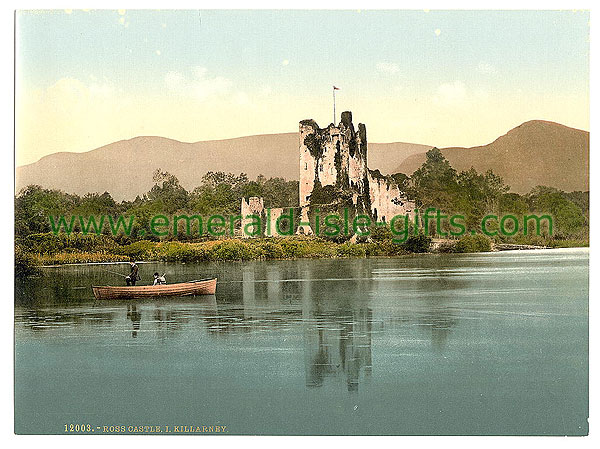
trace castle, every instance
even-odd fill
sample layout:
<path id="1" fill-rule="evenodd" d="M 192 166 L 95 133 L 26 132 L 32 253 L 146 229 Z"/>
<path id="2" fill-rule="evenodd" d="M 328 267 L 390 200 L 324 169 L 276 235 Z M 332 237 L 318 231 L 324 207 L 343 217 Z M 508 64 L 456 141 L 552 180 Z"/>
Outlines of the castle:
<path id="1" fill-rule="evenodd" d="M 390 177 L 381 175 L 378 170 L 370 170 L 367 166 L 367 145 L 366 126 L 361 123 L 356 131 L 352 122 L 352 113 L 348 111 L 342 113 L 340 122 L 337 126 L 333 123 L 321 130 L 313 119 L 301 120 L 299 127 L 299 225 L 296 230 L 297 234 L 313 234 L 310 218 L 311 206 L 326 206 L 334 203 L 338 206 L 348 206 L 354 213 L 367 215 L 377 222 L 385 222 L 397 215 L 413 215 L 414 203 L 408 200 L 398 186 Z M 247 215 L 266 216 L 262 198 L 250 197 L 248 201 L 243 197 L 241 202 L 242 229 L 252 221 Z M 289 208 L 271 208 L 266 218 L 266 235 L 275 235 L 276 222 Z"/>

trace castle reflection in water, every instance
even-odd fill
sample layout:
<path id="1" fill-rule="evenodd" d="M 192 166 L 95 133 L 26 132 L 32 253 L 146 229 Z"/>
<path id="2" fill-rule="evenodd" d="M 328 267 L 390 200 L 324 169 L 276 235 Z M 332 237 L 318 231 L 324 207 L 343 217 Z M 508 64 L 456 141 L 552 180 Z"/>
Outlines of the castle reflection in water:
<path id="1" fill-rule="evenodd" d="M 372 330 L 372 311 L 367 305 L 372 280 L 366 280 L 370 273 L 340 273 L 341 279 L 319 279 L 314 277 L 308 265 L 303 272 L 287 273 L 274 265 L 246 266 L 242 271 L 242 295 L 245 319 L 257 322 L 264 320 L 277 321 L 276 315 L 285 314 L 288 322 L 301 321 L 303 329 L 306 387 L 320 387 L 330 378 L 344 379 L 349 391 L 358 391 L 359 379 L 370 376 L 372 369 L 371 344 Z M 346 300 L 339 302 L 340 290 L 347 290 Z"/>
<path id="2" fill-rule="evenodd" d="M 129 339 L 146 342 L 150 339 L 166 340 L 195 329 L 232 347 L 244 347 L 244 339 L 266 345 L 275 350 L 282 350 L 297 363 L 303 359 L 306 388 L 317 388 L 328 385 L 354 392 L 370 377 L 373 370 L 373 340 L 379 346 L 388 345 L 385 351 L 408 357 L 415 344 L 430 344 L 435 352 L 442 354 L 457 319 L 453 297 L 445 292 L 468 288 L 468 280 L 437 269 L 437 259 L 407 273 L 396 263 L 382 267 L 368 260 L 333 260 L 309 260 L 270 262 L 248 262 L 210 267 L 214 270 L 220 269 L 217 296 L 173 298 L 157 300 L 110 302 L 95 302 L 86 307 L 84 301 L 87 290 L 71 288 L 80 282 L 81 271 L 95 273 L 92 267 L 72 269 L 72 276 L 35 278 L 19 292 L 16 304 L 16 322 L 23 322 L 37 335 L 55 332 L 58 325 L 75 329 L 81 334 L 94 335 L 108 323 L 124 330 Z"/>

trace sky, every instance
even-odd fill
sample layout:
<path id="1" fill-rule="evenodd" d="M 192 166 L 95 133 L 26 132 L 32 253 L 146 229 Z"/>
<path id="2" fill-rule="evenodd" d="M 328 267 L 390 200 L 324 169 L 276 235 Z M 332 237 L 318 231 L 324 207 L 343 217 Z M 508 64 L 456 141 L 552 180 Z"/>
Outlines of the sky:
<path id="1" fill-rule="evenodd" d="M 441 147 L 484 145 L 529 119 L 549 120 L 589 131 L 589 11 L 373 11 L 211 10 L 207 11 L 157 10 L 57 10 L 17 12 L 16 26 L 16 165 L 32 163 L 46 155 L 61 151 L 81 152 L 140 135 L 162 136 L 187 142 L 296 131 L 300 120 L 313 117 L 322 128 L 333 122 L 332 85 L 341 88 L 336 94 L 338 112 L 351 109 L 355 123 L 366 123 L 369 142 L 409 142 Z"/>

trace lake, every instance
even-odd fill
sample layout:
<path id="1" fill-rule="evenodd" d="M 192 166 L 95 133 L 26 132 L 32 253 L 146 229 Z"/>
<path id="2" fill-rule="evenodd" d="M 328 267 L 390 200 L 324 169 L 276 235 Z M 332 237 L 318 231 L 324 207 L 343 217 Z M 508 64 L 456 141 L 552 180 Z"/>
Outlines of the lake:
<path id="1" fill-rule="evenodd" d="M 17 285 L 15 300 L 15 431 L 19 433 L 65 434 L 65 424 L 90 424 L 94 430 L 101 426 L 226 426 L 227 434 L 448 434 L 585 435 L 588 431 L 588 249 L 565 249 L 455 255 L 418 255 L 395 258 L 237 262 L 196 264 L 140 263 L 141 284 L 149 283 L 154 271 L 164 272 L 169 283 L 213 276 L 219 277 L 216 296 L 130 301 L 94 301 L 90 285 L 121 285 L 124 280 L 106 270 L 129 273 L 125 265 L 67 266 L 43 269 L 42 274 Z"/>

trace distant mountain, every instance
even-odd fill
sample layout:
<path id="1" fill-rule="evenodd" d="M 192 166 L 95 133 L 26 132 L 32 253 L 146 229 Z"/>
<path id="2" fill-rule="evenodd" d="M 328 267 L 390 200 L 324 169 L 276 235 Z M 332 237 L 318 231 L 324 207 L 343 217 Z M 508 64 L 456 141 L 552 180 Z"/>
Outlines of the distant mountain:
<path id="1" fill-rule="evenodd" d="M 473 167 L 480 173 L 490 169 L 503 178 L 513 192 L 526 193 L 537 185 L 551 186 L 567 191 L 589 191 L 589 132 L 564 126 L 554 122 L 535 120 L 524 123 L 487 145 L 470 148 L 445 148 L 440 150 L 458 172 Z M 425 153 L 419 153 L 407 158 L 392 171 L 410 175 L 425 162 Z"/>
<path id="2" fill-rule="evenodd" d="M 139 137 L 120 141 L 83 153 L 60 152 L 45 156 L 37 162 L 16 168 L 16 185 L 17 191 L 30 184 L 37 184 L 47 188 L 59 189 L 69 193 L 108 192 L 117 200 L 130 199 L 147 192 L 153 186 L 152 175 L 157 168 L 175 174 L 186 189 L 192 189 L 200 184 L 202 176 L 209 171 L 220 171 L 246 174 L 252 179 L 261 174 L 267 177 L 281 177 L 290 180 L 299 179 L 299 133 L 284 133 L 243 137 L 231 139 L 185 143 L 161 137 Z M 430 146 L 398 142 L 381 144 L 369 142 L 368 159 L 369 167 L 388 174 L 408 157 L 429 150 Z"/>
<path id="3" fill-rule="evenodd" d="M 207 171 L 244 172 L 252 179 L 261 174 L 267 177 L 281 177 L 290 180 L 299 178 L 299 137 L 297 132 L 243 137 L 231 139 L 185 143 L 161 137 L 141 137 L 120 141 L 83 153 L 62 152 L 48 155 L 37 162 L 16 168 L 16 191 L 30 184 L 81 194 L 109 191 L 116 200 L 131 199 L 148 191 L 153 186 L 152 173 L 158 168 L 176 175 L 185 189 L 192 189 L 200 184 L 201 178 Z M 489 169 L 502 176 L 513 192 L 524 193 L 537 185 L 553 186 L 566 191 L 589 190 L 589 132 L 571 128 L 552 122 L 535 120 L 524 123 L 487 145 L 470 148 L 443 148 L 442 152 L 454 168 L 460 171 L 473 167 L 481 173 Z M 385 174 L 398 173 L 412 174 L 425 160 L 425 153 L 431 146 L 397 142 L 393 143 L 368 143 L 368 166 Z"/>

